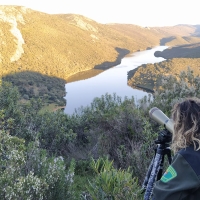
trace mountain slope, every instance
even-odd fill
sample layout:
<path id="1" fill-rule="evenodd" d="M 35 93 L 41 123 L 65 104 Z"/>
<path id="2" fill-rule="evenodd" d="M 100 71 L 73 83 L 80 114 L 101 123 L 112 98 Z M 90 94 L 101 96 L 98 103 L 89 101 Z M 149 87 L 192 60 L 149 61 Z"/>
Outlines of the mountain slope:
<path id="1" fill-rule="evenodd" d="M 28 71 L 38 72 L 45 75 L 58 77 L 66 80 L 71 76 L 80 72 L 95 68 L 95 66 L 99 69 L 104 68 L 107 63 L 110 67 L 117 64 L 126 53 L 142 50 L 159 45 L 162 41 L 164 45 L 165 38 L 182 37 L 188 37 L 188 43 L 195 41 L 189 38 L 197 33 L 198 27 L 193 26 L 183 25 L 172 27 L 148 28 L 127 24 L 100 24 L 92 20 L 80 15 L 67 14 L 57 15 L 51 15 L 29 9 L 24 7 L 16 6 L 0 6 L 0 33 L 1 37 L 0 66 L 1 76 L 12 73 Z M 180 40 L 177 44 L 181 43 L 187 40 Z"/>
<path id="2" fill-rule="evenodd" d="M 36 71 L 48 75 L 53 75 L 64 79 L 78 72 L 94 68 L 95 65 L 100 65 L 106 61 L 113 62 L 118 58 L 118 52 L 114 49 L 118 48 L 127 49 L 131 51 L 135 50 L 135 42 L 131 41 L 131 38 L 124 35 L 108 26 L 100 24 L 94 21 L 79 15 L 51 15 L 31 10 L 23 7 L 2 6 L 0 7 L 1 13 L 0 17 L 1 29 L 1 33 L 5 36 L 1 38 L 3 44 L 1 54 L 1 64 L 3 67 L 1 71 L 2 75 L 25 70 Z M 146 47 L 145 45 L 141 45 L 136 48 L 142 48 Z"/>

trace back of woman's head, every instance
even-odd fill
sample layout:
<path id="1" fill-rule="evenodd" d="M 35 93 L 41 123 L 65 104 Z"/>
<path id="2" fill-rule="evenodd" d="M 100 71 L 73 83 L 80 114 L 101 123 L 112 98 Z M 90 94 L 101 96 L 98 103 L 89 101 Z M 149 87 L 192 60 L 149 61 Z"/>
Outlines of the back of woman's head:
<path id="1" fill-rule="evenodd" d="M 174 131 L 172 143 L 172 148 L 175 152 L 179 150 L 180 149 L 184 148 L 193 144 L 196 150 L 200 149 L 200 100 L 196 98 L 189 98 L 184 101 L 180 103 L 175 104 L 175 105 L 172 111 L 172 118 L 174 121 Z"/>

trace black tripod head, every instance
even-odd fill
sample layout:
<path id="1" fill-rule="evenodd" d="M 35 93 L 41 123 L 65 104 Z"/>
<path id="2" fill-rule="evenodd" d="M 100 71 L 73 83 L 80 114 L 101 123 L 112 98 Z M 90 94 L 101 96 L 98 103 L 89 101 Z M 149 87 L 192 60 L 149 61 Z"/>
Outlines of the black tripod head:
<path id="1" fill-rule="evenodd" d="M 161 130 L 158 134 L 158 137 L 156 141 L 155 139 L 155 144 L 168 144 L 172 142 L 172 133 L 166 129 Z"/>

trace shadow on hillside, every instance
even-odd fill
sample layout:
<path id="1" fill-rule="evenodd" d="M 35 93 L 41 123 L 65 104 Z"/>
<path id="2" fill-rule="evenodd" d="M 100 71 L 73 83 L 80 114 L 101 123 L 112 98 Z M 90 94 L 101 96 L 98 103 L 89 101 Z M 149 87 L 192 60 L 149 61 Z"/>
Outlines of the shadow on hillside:
<path id="1" fill-rule="evenodd" d="M 194 25 L 194 26 L 196 29 L 193 35 L 194 36 L 200 37 L 200 25 Z"/>
<path id="2" fill-rule="evenodd" d="M 166 59 L 179 58 L 200 58 L 200 43 L 195 43 L 197 44 L 190 44 L 174 47 L 170 49 L 165 49 L 165 50 L 161 52 L 162 51 L 157 51 L 154 53 L 155 57 L 162 57 Z"/>
<path id="3" fill-rule="evenodd" d="M 160 41 L 160 45 L 163 46 L 167 43 L 172 41 L 177 37 L 174 36 L 170 36 L 172 37 L 162 38 Z"/>
<path id="4" fill-rule="evenodd" d="M 23 72 L 19 72 L 11 74 L 6 75 L 2 77 L 2 80 L 5 81 L 12 83 L 13 85 L 17 87 L 21 96 L 21 100 L 24 101 L 28 100 L 32 98 L 36 99 L 38 98 L 42 99 L 45 103 L 54 103 L 60 106 L 64 106 L 66 104 L 66 100 L 63 98 L 66 94 L 65 89 L 66 80 L 55 77 L 44 75 L 40 73 L 31 71 L 21 71 Z"/>
<path id="5" fill-rule="evenodd" d="M 104 62 L 101 64 L 94 66 L 94 69 L 89 70 L 77 73 L 76 74 L 71 76 L 68 78 L 67 79 L 67 83 L 83 80 L 91 78 L 98 75 L 99 74 L 103 72 L 103 71 L 120 64 L 122 59 L 128 54 L 130 53 L 130 51 L 126 49 L 117 48 L 116 46 L 115 50 L 118 52 L 118 56 L 117 59 L 113 62 L 107 62 L 109 61 Z"/>
<path id="6" fill-rule="evenodd" d="M 90 69 L 92 70 L 82 71 L 84 72 L 79 72 L 73 75 L 68 78 L 67 79 L 67 83 L 73 82 L 77 81 L 84 80 L 94 77 L 103 72 L 104 72 L 104 70 L 96 69 Z"/>
<path id="7" fill-rule="evenodd" d="M 128 54 L 131 52 L 129 50 L 116 47 L 115 49 L 118 53 L 118 55 L 115 61 L 113 62 L 109 62 L 107 61 L 102 63 L 98 65 L 95 65 L 94 68 L 95 69 L 105 70 L 115 66 L 121 64 L 121 62 L 122 58 L 123 58 Z"/>

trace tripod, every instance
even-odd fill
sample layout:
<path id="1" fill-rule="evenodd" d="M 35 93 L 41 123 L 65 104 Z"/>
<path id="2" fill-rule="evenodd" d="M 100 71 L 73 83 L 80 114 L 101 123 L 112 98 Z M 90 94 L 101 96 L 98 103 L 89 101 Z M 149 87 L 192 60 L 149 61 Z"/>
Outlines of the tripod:
<path id="1" fill-rule="evenodd" d="M 164 159 L 165 155 L 167 155 L 168 161 L 170 165 L 172 160 L 171 153 L 171 151 L 169 143 L 171 142 L 171 133 L 165 129 L 162 131 L 161 131 L 159 135 L 158 140 L 155 141 L 155 144 L 157 144 L 157 148 L 155 150 L 155 155 L 151 162 L 150 166 L 149 167 L 145 178 L 142 187 L 144 193 L 145 190 L 144 199 L 145 200 L 150 200 L 152 194 L 154 183 L 156 179 L 159 180 L 162 176 L 163 171 Z"/>

